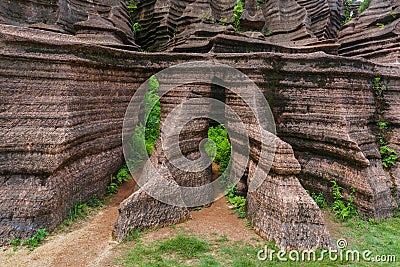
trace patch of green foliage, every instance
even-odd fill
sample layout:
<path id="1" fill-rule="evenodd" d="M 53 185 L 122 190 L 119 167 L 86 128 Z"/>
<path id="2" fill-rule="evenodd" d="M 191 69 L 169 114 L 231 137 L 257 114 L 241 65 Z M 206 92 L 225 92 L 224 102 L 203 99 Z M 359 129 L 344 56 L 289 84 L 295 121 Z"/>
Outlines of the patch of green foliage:
<path id="1" fill-rule="evenodd" d="M 150 77 L 148 84 L 148 90 L 144 96 L 144 105 L 145 119 L 147 116 L 147 123 L 145 124 L 141 121 L 136 125 L 134 133 L 131 138 L 129 143 L 130 149 L 130 155 L 127 161 L 127 164 L 131 170 L 135 170 L 139 168 L 142 164 L 144 160 L 147 156 L 151 155 L 154 149 L 154 145 L 159 135 L 159 126 L 161 115 L 161 110 L 159 98 L 158 94 L 159 84 L 157 79 L 154 75 Z"/>
<path id="2" fill-rule="evenodd" d="M 129 11 L 131 12 L 137 9 L 137 1 L 135 0 L 125 0 L 126 5 Z"/>
<path id="3" fill-rule="evenodd" d="M 68 215 L 68 219 L 63 222 L 60 226 L 61 227 L 65 226 L 69 226 L 76 220 L 85 218 L 90 215 L 93 210 L 100 208 L 104 206 L 103 201 L 96 196 L 98 195 L 95 195 L 85 203 L 79 202 L 75 202 L 72 208 L 70 208 Z"/>
<path id="4" fill-rule="evenodd" d="M 30 238 L 24 241 L 21 241 L 20 237 L 9 241 L 13 248 L 15 252 L 20 246 L 27 246 L 30 251 L 32 251 L 40 245 L 44 240 L 48 235 L 49 237 L 49 232 L 47 232 L 45 228 L 40 228 L 42 229 L 38 229 L 36 233 Z"/>
<path id="5" fill-rule="evenodd" d="M 372 84 L 372 88 L 376 97 L 379 99 L 377 100 L 382 100 L 384 99 L 384 95 L 383 94 L 387 89 L 385 85 L 382 85 L 381 78 L 379 77 L 375 77 Z"/>
<path id="6" fill-rule="evenodd" d="M 223 26 L 228 26 L 230 24 L 228 20 L 228 18 L 220 18 L 218 21 L 219 24 Z"/>
<path id="7" fill-rule="evenodd" d="M 377 140 L 380 146 L 379 153 L 380 151 L 382 164 L 384 168 L 389 169 L 394 166 L 398 159 L 397 152 L 393 148 L 389 147 L 387 139 L 389 122 L 383 121 L 378 121 L 377 123 L 378 129 L 378 133 L 376 134 Z M 372 83 L 372 89 L 377 100 L 377 110 L 378 119 L 383 119 L 384 105 L 385 107 L 384 93 L 388 88 L 382 84 L 381 78 L 377 74 Z"/>
<path id="8" fill-rule="evenodd" d="M 321 192 L 318 194 L 317 194 L 313 192 L 310 195 L 316 203 L 320 208 L 326 208 L 328 205 L 322 192 Z"/>
<path id="9" fill-rule="evenodd" d="M 240 30 L 240 19 L 244 11 L 244 1 L 242 0 L 237 0 L 237 4 L 234 7 L 233 22 L 233 26 L 237 32 L 238 31 Z"/>
<path id="10" fill-rule="evenodd" d="M 246 216 L 245 208 L 246 202 L 246 198 L 242 196 L 238 196 L 235 194 L 236 190 L 236 185 L 230 187 L 225 194 L 227 198 L 227 202 L 232 205 L 238 215 L 239 218 L 245 218 Z"/>
<path id="11" fill-rule="evenodd" d="M 109 185 L 107 186 L 107 190 L 108 194 L 113 194 L 117 193 L 118 189 L 119 186 L 132 178 L 129 171 L 128 167 L 125 165 L 119 170 L 116 176 L 111 176 L 111 180 Z"/>
<path id="12" fill-rule="evenodd" d="M 22 242 L 23 247 L 24 246 L 27 246 L 29 250 L 33 250 L 41 244 L 48 235 L 49 237 L 49 232 L 45 231 L 47 230 L 43 228 L 44 229 L 38 229 L 34 236 Z"/>
<path id="13" fill-rule="evenodd" d="M 350 21 L 352 18 L 351 13 L 350 15 L 349 5 L 350 5 L 354 2 L 356 1 L 354 0 L 347 0 L 344 4 L 344 12 L 345 18 L 343 22 L 342 23 L 343 25 Z"/>
<path id="14" fill-rule="evenodd" d="M 89 215 L 89 206 L 85 203 L 77 203 L 70 209 L 69 214 L 69 220 L 72 221 L 77 220 L 75 219 L 83 218 Z"/>
<path id="15" fill-rule="evenodd" d="M 376 23 L 376 26 L 379 28 L 383 29 L 386 25 L 382 23 Z"/>
<path id="16" fill-rule="evenodd" d="M 141 24 L 137 22 L 135 22 L 134 24 L 133 22 L 132 29 L 135 36 L 140 32 L 141 28 Z"/>
<path id="17" fill-rule="evenodd" d="M 380 152 L 382 159 L 382 164 L 384 168 L 390 168 L 395 165 L 396 161 L 397 163 L 398 158 L 397 154 L 395 150 L 385 145 L 380 147 Z"/>
<path id="18" fill-rule="evenodd" d="M 397 19 L 396 18 L 398 14 L 398 13 L 394 11 L 391 11 L 387 13 L 391 16 L 392 16 L 393 19 Z"/>
<path id="19" fill-rule="evenodd" d="M 384 122 L 380 121 L 381 122 L 377 122 L 377 124 L 379 131 L 377 135 L 376 134 L 378 143 L 382 146 L 384 146 L 388 144 L 388 141 L 386 140 L 386 136 L 389 123 L 388 122 Z"/>
<path id="20" fill-rule="evenodd" d="M 20 238 L 16 238 L 14 239 L 13 239 L 9 241 L 10 245 L 14 246 L 13 247 L 13 251 L 19 250 L 18 249 L 21 244 L 21 240 Z"/>
<path id="21" fill-rule="evenodd" d="M 332 184 L 333 184 L 331 188 L 332 190 L 334 200 L 333 204 L 332 209 L 336 216 L 343 221 L 353 217 L 357 216 L 358 214 L 357 210 L 354 205 L 354 195 L 355 191 L 354 188 L 351 188 L 351 191 L 349 196 L 346 200 L 342 194 L 341 192 L 343 188 L 339 186 L 336 181 L 332 180 Z"/>
<path id="22" fill-rule="evenodd" d="M 364 0 L 360 5 L 358 12 L 360 14 L 366 10 L 369 6 L 372 0 Z"/>
<path id="23" fill-rule="evenodd" d="M 214 162 L 219 165 L 221 173 L 225 171 L 229 164 L 231 155 L 231 145 L 229 141 L 228 134 L 223 124 L 214 127 L 210 127 L 208 131 L 208 139 L 213 142 L 208 141 L 205 145 L 205 151 Z"/>

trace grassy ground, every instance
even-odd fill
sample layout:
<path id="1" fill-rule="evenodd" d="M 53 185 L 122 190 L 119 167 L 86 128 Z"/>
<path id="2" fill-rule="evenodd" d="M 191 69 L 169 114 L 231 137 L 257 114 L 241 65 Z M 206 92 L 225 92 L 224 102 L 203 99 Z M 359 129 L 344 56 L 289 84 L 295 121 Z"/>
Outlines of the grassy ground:
<path id="1" fill-rule="evenodd" d="M 268 260 L 262 261 L 258 260 L 257 255 L 258 251 L 266 246 L 270 249 L 279 250 L 271 243 L 266 243 L 260 240 L 255 240 L 252 244 L 229 240 L 229 236 L 219 236 L 216 232 L 214 238 L 207 238 L 200 236 L 196 236 L 184 230 L 177 230 L 175 234 L 166 239 L 147 241 L 144 233 L 142 237 L 137 232 L 135 236 L 136 244 L 118 263 L 123 266 L 144 266 L 148 267 L 157 266 L 231 266 L 235 267 L 258 266 L 400 266 L 400 237 L 398 233 L 400 229 L 400 218 L 388 219 L 378 223 L 372 220 L 363 220 L 359 218 L 351 219 L 345 222 L 338 222 L 330 211 L 325 211 L 326 220 L 336 225 L 333 235 L 336 241 L 343 237 L 348 243 L 347 250 L 357 250 L 361 253 L 366 250 L 371 250 L 371 257 L 378 255 L 395 255 L 397 262 L 383 263 L 360 261 L 330 261 L 327 253 L 324 261 L 295 262 L 290 260 L 281 263 L 275 255 L 273 261 Z M 320 254 L 318 250 L 317 259 Z M 297 257 L 293 252 L 292 256 Z M 346 248 L 343 253 L 346 254 Z"/>

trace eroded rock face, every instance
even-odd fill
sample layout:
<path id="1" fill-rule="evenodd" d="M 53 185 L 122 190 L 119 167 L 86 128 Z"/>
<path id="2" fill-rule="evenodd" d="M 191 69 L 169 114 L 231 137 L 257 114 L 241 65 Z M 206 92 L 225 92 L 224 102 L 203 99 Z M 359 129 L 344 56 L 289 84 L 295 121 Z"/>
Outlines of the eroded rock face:
<path id="1" fill-rule="evenodd" d="M 337 36 L 341 11 L 341 0 L 317 1 L 312 5 L 307 1 L 265 1 L 274 11 L 266 17 L 264 7 L 251 9 L 255 2 L 247 1 L 249 9 L 243 19 L 249 28 L 276 27 L 268 37 L 260 33 L 238 33 L 230 26 L 223 26 L 209 20 L 208 15 L 218 19 L 231 17 L 235 1 L 142 1 L 138 7 L 138 19 L 143 27 L 136 40 L 146 48 L 170 51 L 163 53 L 140 53 L 127 51 L 135 48 L 125 5 L 121 1 L 113 0 L 103 2 L 70 0 L 44 1 L 3 1 L 0 5 L 0 81 L 1 124 L 0 163 L 0 245 L 15 237 L 29 238 L 38 228 L 54 229 L 68 214 L 68 210 L 77 202 L 84 202 L 95 196 L 103 196 L 110 177 L 122 165 L 121 131 L 123 119 L 128 102 L 139 86 L 154 73 L 178 63 L 203 60 L 227 64 L 243 72 L 258 85 L 270 104 L 276 120 L 278 148 L 271 169 L 262 169 L 266 179 L 256 191 L 248 190 L 255 165 L 264 160 L 259 158 L 260 132 L 255 131 L 254 122 L 234 95 L 226 92 L 226 102 L 246 118 L 245 124 L 250 135 L 250 160 L 242 182 L 247 195 L 249 219 L 261 236 L 274 241 L 282 248 L 309 248 L 332 245 L 320 212 L 304 188 L 330 195 L 330 181 L 334 180 L 343 187 L 345 197 L 355 187 L 355 202 L 361 212 L 377 219 L 389 217 L 398 200 L 400 177 L 398 163 L 389 171 L 382 169 L 376 137 L 377 106 L 371 83 L 378 73 L 386 87 L 384 120 L 390 122 L 389 144 L 400 152 L 398 113 L 400 74 L 398 65 L 382 66 L 365 60 L 331 56 L 319 51 L 334 53 L 339 46 L 329 40 Z M 399 10 L 396 1 L 373 1 L 370 9 L 345 26 L 340 35 L 341 55 L 360 56 L 380 62 L 395 63 L 398 47 L 386 41 L 397 41 L 398 16 L 390 18 L 385 13 Z M 120 240 L 133 229 L 167 225 L 189 219 L 188 209 L 164 204 L 152 198 L 142 188 L 122 203 L 114 234 Z M 196 174 L 179 171 L 167 163 L 159 142 L 151 160 L 164 177 L 173 184 L 196 186 L 208 183 L 211 179 L 210 168 Z M 198 142 L 207 135 L 209 120 L 199 120 L 187 125 L 181 136 L 183 154 L 194 160 L 199 156 Z M 161 99 L 164 118 L 180 100 L 212 95 L 212 88 L 204 85 L 183 86 Z M 375 34 L 383 49 L 377 49 L 380 53 L 368 52 L 364 46 L 373 42 Z M 371 24 L 388 23 L 383 29 L 385 33 L 375 31 Z M 279 26 L 275 22 L 282 19 L 288 22 Z M 263 10 L 264 21 L 258 10 Z M 361 28 L 368 34 L 363 37 Z M 197 52 L 192 54 L 175 52 Z"/>
<path id="2" fill-rule="evenodd" d="M 336 53 L 337 47 L 334 40 L 337 36 L 342 18 L 342 1 L 338 0 L 301 1 L 297 0 L 269 0 L 262 4 L 258 3 L 254 0 L 245 1 L 244 12 L 241 19 L 241 28 L 245 33 L 238 32 L 231 26 L 225 26 L 233 21 L 234 8 L 236 0 L 223 1 L 219 0 L 212 1 L 198 0 L 176 1 L 139 1 L 138 8 L 134 20 L 144 27 L 138 35 L 137 41 L 145 49 L 152 51 L 197 52 L 207 52 L 212 51 L 221 52 L 268 52 L 270 44 L 278 44 L 292 48 L 296 47 L 329 45 L 329 49 L 324 50 L 330 53 Z M 229 45 L 229 39 L 233 44 L 239 36 L 243 36 L 247 51 L 241 50 Z M 228 40 L 228 45 L 216 51 L 214 47 L 220 36 Z M 257 35 L 250 31 L 259 31 Z M 257 46 L 252 44 L 258 42 Z"/>
<path id="3" fill-rule="evenodd" d="M 15 1 L 3 1 L 0 4 L 0 23 L 22 26 L 75 35 L 83 39 L 87 42 L 117 47 L 123 46 L 126 49 L 137 50 L 137 46 L 134 43 L 131 23 L 128 12 L 123 1 L 115 0 L 96 1 L 78 0 L 54 0 L 24 1 L 19 0 Z"/>
<path id="4" fill-rule="evenodd" d="M 400 47 L 399 48 L 400 34 L 400 5 L 399 1 L 391 0 L 372 0 L 369 8 L 345 25 L 339 36 L 339 41 L 341 45 L 339 52 L 340 55 L 348 57 L 362 57 L 376 62 L 385 63 L 399 63 Z"/>
<path id="5" fill-rule="evenodd" d="M 305 191 L 296 177 L 300 172 L 301 166 L 295 158 L 291 146 L 278 139 L 274 164 L 271 170 L 265 173 L 266 178 L 261 186 L 254 191 L 248 193 L 246 200 L 247 210 L 247 214 L 253 227 L 259 235 L 268 240 L 273 240 L 278 247 L 286 249 L 298 248 L 301 249 L 307 249 L 321 247 L 333 247 L 333 243 L 329 233 L 325 225 L 323 217 L 319 208 L 312 199 Z M 251 176 L 256 164 L 253 160 L 249 167 L 249 176 Z"/>

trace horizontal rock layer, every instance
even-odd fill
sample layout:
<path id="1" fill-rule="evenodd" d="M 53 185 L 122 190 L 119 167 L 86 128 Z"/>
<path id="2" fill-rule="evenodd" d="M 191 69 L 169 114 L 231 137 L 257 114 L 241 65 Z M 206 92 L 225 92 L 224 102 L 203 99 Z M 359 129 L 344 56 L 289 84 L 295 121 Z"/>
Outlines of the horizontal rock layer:
<path id="1" fill-rule="evenodd" d="M 339 35 L 339 42 L 341 45 L 339 52 L 340 55 L 348 57 L 362 57 L 376 62 L 387 63 L 399 63 L 400 48 L 399 44 L 400 40 L 400 5 L 399 1 L 393 0 L 372 0 L 370 6 L 362 13 L 357 17 L 353 19 L 344 26 Z"/>
<path id="2" fill-rule="evenodd" d="M 96 1 L 76 0 L 42 0 L 34 1 L 30 0 L 26 1 L 16 0 L 18 1 L 2 1 L 0 4 L 0 23 L 22 26 L 75 35 L 89 42 L 133 50 L 137 50 L 137 46 L 134 43 L 132 30 L 132 26 L 128 11 L 123 1 L 115 0 Z"/>
<path id="3" fill-rule="evenodd" d="M 166 1 L 139 1 L 135 14 L 134 21 L 141 25 L 141 29 L 137 36 L 137 43 L 147 50 L 152 51 L 199 52 L 208 52 L 213 48 L 212 38 L 219 34 L 240 35 L 245 36 L 247 41 L 252 42 L 252 30 L 258 31 L 256 38 L 278 44 L 293 47 L 312 46 L 322 43 L 334 44 L 342 21 L 342 0 L 318 0 L 312 1 L 292 0 L 280 1 L 274 0 L 259 4 L 255 0 L 245 1 L 245 5 L 240 30 L 235 33 L 233 27 L 226 25 L 233 24 L 234 7 L 237 0 L 218 0 L 208 1 L 204 0 Z M 230 47 L 225 49 L 226 52 L 236 52 L 234 48 Z M 260 50 L 249 49 L 255 52 Z M 336 49 L 330 52 L 335 53 Z"/>

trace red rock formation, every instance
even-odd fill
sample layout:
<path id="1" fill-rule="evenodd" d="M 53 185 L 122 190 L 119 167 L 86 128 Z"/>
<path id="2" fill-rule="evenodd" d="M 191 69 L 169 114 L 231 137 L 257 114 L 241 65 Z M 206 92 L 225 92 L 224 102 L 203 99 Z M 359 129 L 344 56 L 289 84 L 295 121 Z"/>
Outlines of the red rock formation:
<path id="1" fill-rule="evenodd" d="M 136 19 L 142 24 L 137 40 L 145 49 L 168 50 L 163 53 L 140 53 L 128 51 L 135 48 L 126 10 L 122 2 L 115 0 L 94 4 L 88 1 L 62 0 L 56 1 L 16 1 L 14 5 L 6 1 L 0 2 L 0 80 L 1 124 L 0 163 L 0 244 L 16 237 L 29 237 L 41 226 L 51 230 L 68 215 L 68 210 L 78 201 L 87 201 L 94 195 L 103 196 L 110 176 L 122 165 L 121 132 L 123 117 L 131 96 L 150 75 L 175 64 L 191 61 L 202 60 L 227 64 L 243 72 L 256 82 L 268 100 L 276 119 L 278 149 L 269 174 L 267 167 L 261 169 L 266 179 L 257 190 L 247 192 L 248 216 L 261 236 L 275 241 L 280 247 L 305 248 L 330 245 L 330 240 L 318 208 L 302 187 L 329 195 L 330 180 L 336 180 L 348 195 L 352 187 L 356 189 L 355 201 L 360 212 L 378 219 L 390 216 L 397 200 L 400 177 L 398 163 L 389 171 L 383 169 L 375 136 L 377 103 L 371 84 L 378 73 L 388 89 L 383 93 L 386 104 L 383 120 L 390 122 L 389 144 L 400 152 L 398 101 L 400 81 L 398 64 L 379 65 L 366 60 L 332 56 L 319 51 L 335 52 L 338 45 L 328 40 L 336 37 L 341 9 L 340 1 L 269 1 L 265 3 L 270 13 L 265 19 L 266 26 L 275 29 L 270 36 L 252 32 L 238 33 L 230 26 L 223 26 L 210 20 L 230 17 L 234 1 L 156 1 L 140 2 Z M 390 43 L 397 40 L 398 16 L 390 12 L 399 10 L 396 1 L 373 1 L 370 8 L 357 19 L 347 24 L 340 34 L 340 54 L 346 56 L 360 56 L 379 62 L 397 62 L 398 45 Z M 150 198 L 142 189 L 123 202 L 114 234 L 120 239 L 132 229 L 175 223 L 188 218 L 187 209 L 169 206 Z M 255 165 L 266 160 L 260 157 L 260 133 L 256 131 L 248 110 L 232 94 L 226 93 L 226 102 L 246 118 L 245 124 L 250 135 L 250 160 L 243 181 L 249 187 Z M 162 173 L 172 169 L 172 176 L 165 175 L 171 183 L 190 186 L 207 183 L 210 176 L 210 169 L 195 174 L 175 169 L 164 161 L 163 149 L 158 145 L 151 159 Z M 182 136 L 182 152 L 193 159 L 199 156 L 198 143 L 206 134 L 208 120 L 202 120 L 188 125 Z M 212 88 L 205 86 L 185 86 L 161 99 L 164 117 L 180 100 L 201 95 L 212 95 Z M 376 23 L 386 23 L 383 29 L 375 27 Z M 377 51 L 369 51 L 370 44 Z"/>

